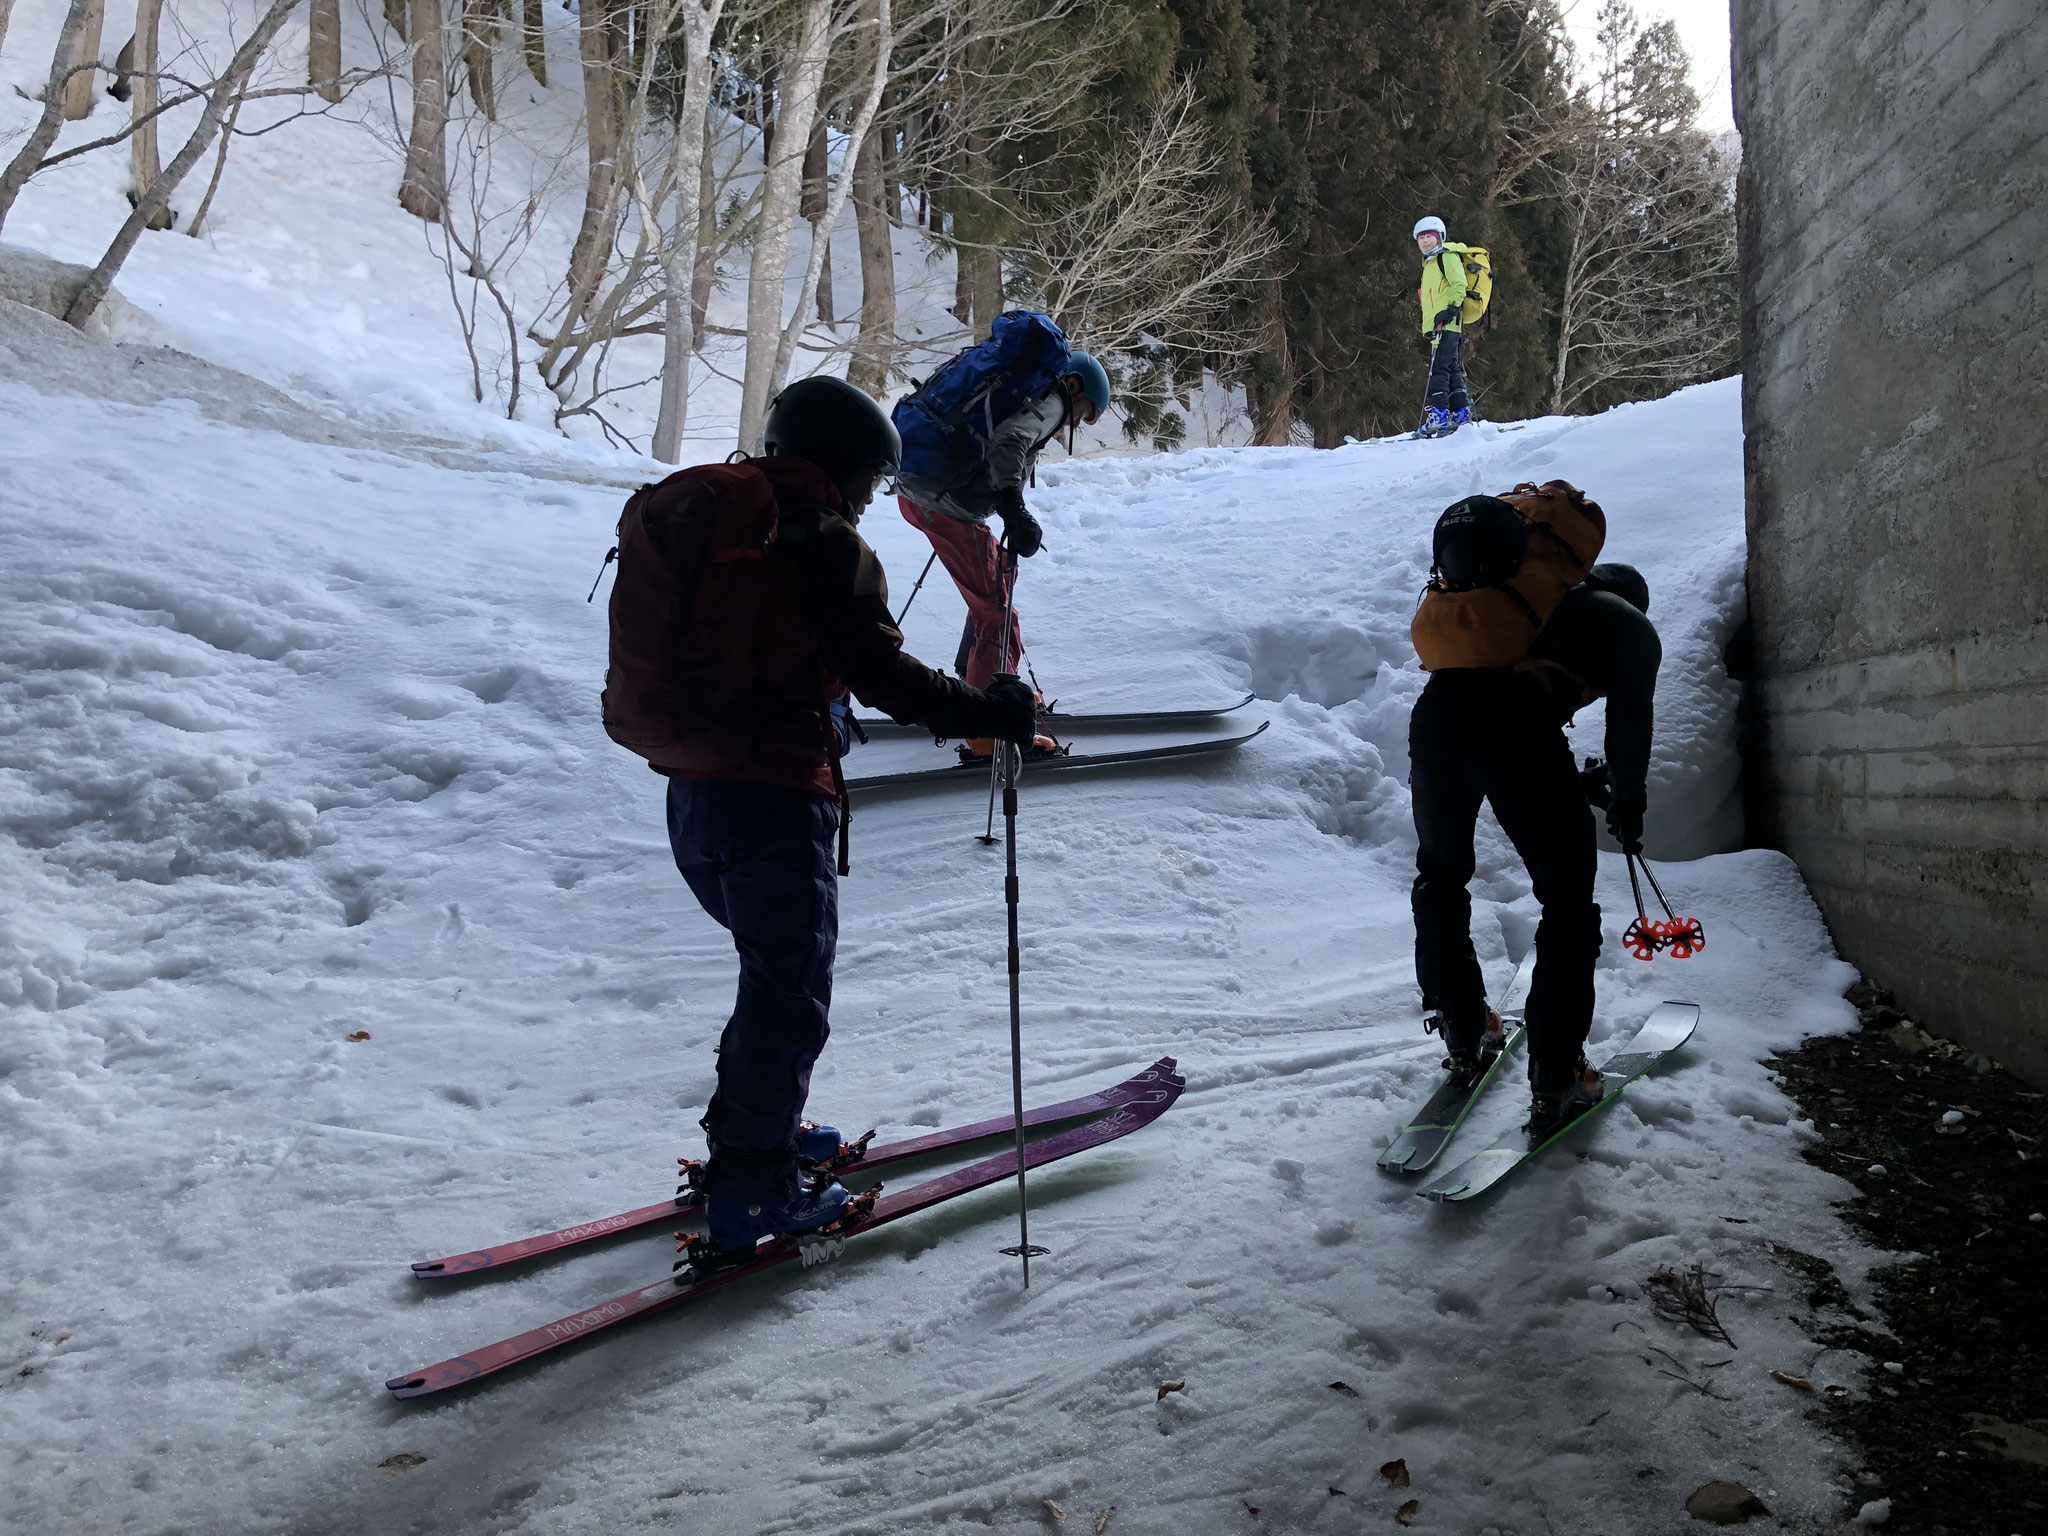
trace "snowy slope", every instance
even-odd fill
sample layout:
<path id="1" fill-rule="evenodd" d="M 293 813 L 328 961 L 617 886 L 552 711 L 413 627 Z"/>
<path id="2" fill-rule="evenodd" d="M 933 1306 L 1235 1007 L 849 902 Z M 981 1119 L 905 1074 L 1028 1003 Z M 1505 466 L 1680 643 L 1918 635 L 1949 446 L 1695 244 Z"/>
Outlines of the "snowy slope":
<path id="1" fill-rule="evenodd" d="M 601 738 L 602 610 L 583 603 L 619 499 L 579 460 L 464 472 L 372 442 L 311 443 L 169 401 L 132 405 L 2 383 L 0 458 L 0 1273 L 8 1529 L 275 1532 L 1046 1529 L 1051 1496 L 1079 1530 L 1112 1504 L 1114 1531 L 1376 1528 L 1417 1496 L 1417 1529 L 1636 1533 L 1679 1528 L 1684 1493 L 1711 1476 L 1744 1480 L 1796 1529 L 1826 1529 L 1837 1454 L 1768 1368 L 1857 1385 L 1856 1361 L 1816 1358 L 1771 1292 L 1725 1303 L 1736 1354 L 1655 1321 L 1637 1287 L 1655 1265 L 1693 1261 L 1783 1291 L 1761 1236 L 1863 1266 L 1759 1058 L 1806 1032 L 1847 1027 L 1841 966 L 1793 869 L 1774 854 L 1729 852 L 1729 689 L 1717 660 L 1739 591 L 1738 401 L 1731 383 L 1596 419 L 1325 453 L 1247 449 L 1053 467 L 1040 477 L 1049 544 L 1021 588 L 1037 674 L 1067 704 L 1205 701 L 1256 688 L 1274 727 L 1239 758 L 1198 771 L 1027 788 L 1022 821 L 1028 1091 L 1035 1100 L 1087 1090 L 1171 1051 L 1191 1089 L 1157 1127 L 1036 1181 L 1033 1235 L 1055 1250 L 1019 1292 L 1003 1190 L 876 1235 L 837 1267 L 765 1281 L 423 1412 L 386 1402 L 382 1379 L 661 1274 L 669 1245 L 635 1240 L 486 1286 L 423 1295 L 406 1262 L 657 1199 L 702 1110 L 735 967 L 667 862 L 656 778 Z M 1674 993 L 1705 1006 L 1698 1042 L 1595 1131 L 1488 1206 L 1437 1210 L 1371 1170 L 1371 1152 L 1433 1076 L 1410 975 L 1403 721 L 1420 681 L 1403 639 L 1435 511 L 1467 492 L 1554 473 L 1587 485 L 1653 583 L 1668 651 L 1651 826 L 1674 893 L 1708 924 L 1709 952 L 1684 966 L 1602 955 L 1596 1046 Z M 970 794 L 864 803 L 855 822 L 834 1020 L 813 1108 L 886 1137 L 993 1112 L 1008 1100 L 999 857 L 975 844 L 982 802 Z M 1535 925 L 1521 871 L 1494 832 L 1483 836 L 1475 934 L 1497 985 Z M 950 655 L 960 603 L 928 585 L 907 626 L 924 655 Z M 922 550 L 886 506 L 867 525 L 906 593 Z M 1618 931 L 1627 887 L 1608 859 L 1602 897 Z M 1415 1486 L 1396 1495 L 1373 1470 L 1400 1456 Z M 1715 1387 L 1711 1399 L 1660 1373 L 1676 1360 Z M 1514 1118 L 1511 1092 L 1471 1140 Z"/>

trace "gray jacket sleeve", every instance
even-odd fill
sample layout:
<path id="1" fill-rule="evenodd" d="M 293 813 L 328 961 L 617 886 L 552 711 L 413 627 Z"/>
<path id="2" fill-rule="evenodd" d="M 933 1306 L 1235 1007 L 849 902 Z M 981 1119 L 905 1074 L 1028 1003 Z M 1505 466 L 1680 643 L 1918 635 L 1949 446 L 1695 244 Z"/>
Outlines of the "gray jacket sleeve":
<path id="1" fill-rule="evenodd" d="M 1058 386 L 997 424 L 986 459 L 990 489 L 997 493 L 1023 486 L 1038 451 L 1058 431 L 1066 416 L 1066 402 L 1063 388 Z"/>

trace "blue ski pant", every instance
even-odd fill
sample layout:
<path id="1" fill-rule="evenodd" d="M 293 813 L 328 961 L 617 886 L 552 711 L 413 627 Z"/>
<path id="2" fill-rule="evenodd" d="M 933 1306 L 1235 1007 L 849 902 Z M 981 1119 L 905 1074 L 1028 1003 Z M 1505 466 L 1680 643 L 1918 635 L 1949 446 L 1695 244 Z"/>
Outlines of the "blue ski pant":
<path id="1" fill-rule="evenodd" d="M 1567 1086 L 1591 1025 L 1594 966 L 1601 947 L 1600 910 L 1593 900 L 1597 862 L 1594 823 L 1571 751 L 1545 688 L 1529 675 L 1506 670 L 1447 670 L 1434 673 L 1410 715 L 1411 800 L 1418 841 L 1417 876 L 1412 889 L 1417 976 L 1425 1007 L 1446 1015 L 1447 1044 L 1460 1051 L 1474 1047 L 1484 1023 L 1485 989 L 1470 937 L 1469 883 L 1475 871 L 1474 833 L 1481 802 L 1487 802 L 1527 868 L 1542 913 L 1535 941 L 1537 964 L 1525 1011 L 1532 1081 L 1538 1092 Z"/>
<path id="2" fill-rule="evenodd" d="M 717 1087 L 703 1121 L 718 1180 L 737 1179 L 753 1193 L 779 1201 L 794 1187 L 796 1131 L 807 1099 L 811 1072 L 829 1036 L 828 1020 L 838 925 L 835 849 L 839 810 L 830 795 L 747 781 L 670 779 L 666 822 L 675 863 L 704 911 L 731 933 L 741 966 L 735 1006 L 722 1034 L 717 1061 Z"/>

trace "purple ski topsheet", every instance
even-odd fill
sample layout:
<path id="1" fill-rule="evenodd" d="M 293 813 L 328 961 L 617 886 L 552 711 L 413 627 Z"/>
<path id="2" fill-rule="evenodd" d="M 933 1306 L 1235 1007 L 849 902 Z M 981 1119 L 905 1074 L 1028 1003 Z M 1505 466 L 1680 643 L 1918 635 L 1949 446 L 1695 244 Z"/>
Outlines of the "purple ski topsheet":
<path id="1" fill-rule="evenodd" d="M 414 1274 L 421 1279 L 442 1279 L 478 1273 L 544 1254 L 560 1252 L 599 1239 L 696 1218 L 701 1203 L 665 1201 L 484 1249 L 411 1264 Z M 1006 1114 L 971 1124 L 869 1149 L 863 1158 L 840 1171 L 845 1177 L 1013 1131 L 1014 1116 Z M 1144 1095 L 1173 1071 L 1172 1058 L 1165 1058 L 1121 1083 L 1086 1096 L 1025 1111 L 1025 1126 L 1030 1129 L 1105 1112 Z"/>
<path id="2" fill-rule="evenodd" d="M 694 1282 L 669 1277 L 535 1329 L 386 1381 L 386 1386 L 397 1399 L 425 1397 L 479 1379 L 630 1320 L 673 1306 L 800 1257 L 799 1242 L 784 1237 L 763 1245 L 754 1261 Z M 1097 1119 L 1027 1146 L 1025 1167 L 1037 1167 L 1121 1138 L 1156 1120 L 1179 1096 L 1184 1086 L 1168 1057 L 1159 1081 L 1140 1096 Z M 949 1199 L 1014 1177 L 1018 1165 L 1014 1152 L 1006 1152 L 881 1198 L 867 1218 L 844 1234 L 848 1240 Z"/>

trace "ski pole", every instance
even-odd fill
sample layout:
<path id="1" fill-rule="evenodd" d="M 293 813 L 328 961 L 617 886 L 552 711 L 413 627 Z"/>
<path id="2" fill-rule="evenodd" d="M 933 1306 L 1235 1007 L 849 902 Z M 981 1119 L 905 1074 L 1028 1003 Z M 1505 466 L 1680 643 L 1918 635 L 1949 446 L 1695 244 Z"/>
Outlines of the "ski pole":
<path id="1" fill-rule="evenodd" d="M 1428 403 L 1431 382 L 1433 378 L 1437 347 L 1441 332 L 1432 333 L 1430 340 L 1430 360 L 1425 372 L 1425 379 L 1422 400 L 1419 410 L 1416 432 L 1420 433 L 1427 421 Z"/>
<path id="2" fill-rule="evenodd" d="M 895 617 L 895 625 L 900 630 L 901 625 L 923 584 L 936 558 L 937 551 L 935 547 L 901 610 Z"/>
<path id="3" fill-rule="evenodd" d="M 1004 599 L 998 676 L 1009 675 L 1012 661 L 1009 650 L 1013 619 L 1014 580 L 1016 571 L 1015 558 L 1007 549 L 1007 533 L 998 547 L 998 574 L 1004 585 Z M 998 785 L 1002 778 L 1002 753 L 992 749 L 989 803 L 986 829 L 979 839 L 985 847 L 994 845 L 993 823 Z"/>
<path id="4" fill-rule="evenodd" d="M 1021 1258 L 1024 1288 L 1029 1289 L 1029 1258 L 1050 1254 L 1048 1249 L 1029 1243 L 1025 1135 L 1021 1069 L 1020 950 L 1018 928 L 1019 896 L 1016 847 L 1017 783 L 1021 768 L 1021 749 L 1010 742 L 997 742 L 996 747 L 1003 765 L 1003 797 L 1007 844 L 1005 892 L 1007 911 L 1010 1030 L 1012 1053 L 1014 1131 L 1017 1160 L 1019 1243 L 1000 1252 Z"/>

